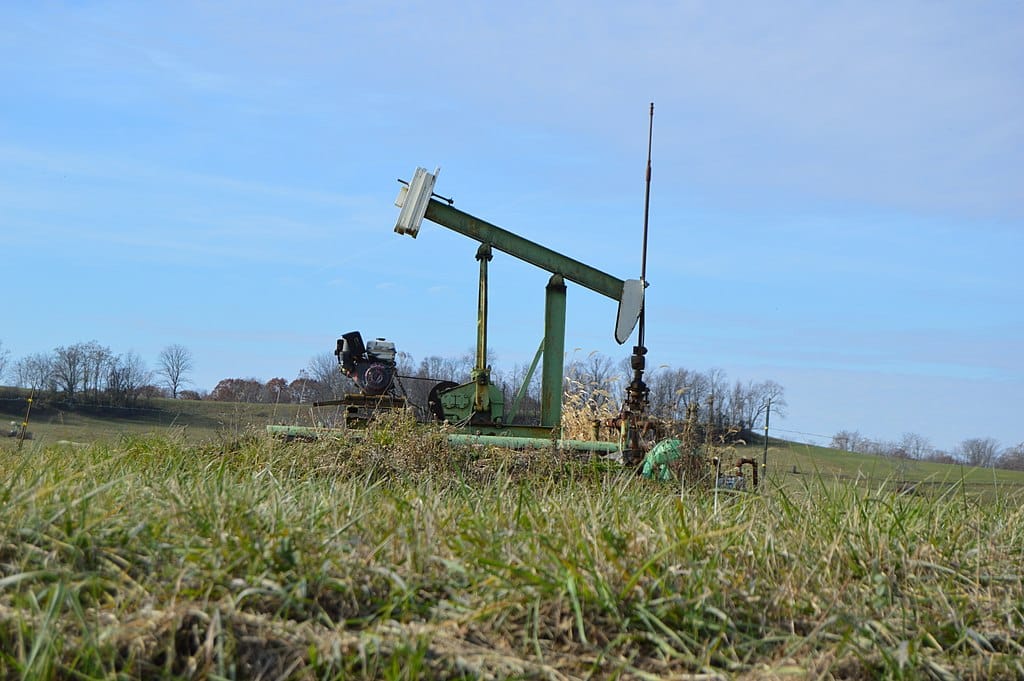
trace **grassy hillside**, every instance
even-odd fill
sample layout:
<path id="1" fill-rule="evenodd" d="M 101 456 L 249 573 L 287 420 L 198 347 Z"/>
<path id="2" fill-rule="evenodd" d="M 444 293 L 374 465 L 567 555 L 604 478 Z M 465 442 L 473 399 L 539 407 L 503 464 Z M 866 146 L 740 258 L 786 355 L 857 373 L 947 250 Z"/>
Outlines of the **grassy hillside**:
<path id="1" fill-rule="evenodd" d="M 891 490 L 933 496 L 948 493 L 951 488 L 988 496 L 1024 490 L 1024 472 L 962 466 L 860 454 L 804 444 L 771 440 L 768 457 L 770 475 L 775 475 L 777 480 L 789 478 L 792 485 L 805 477 L 832 479 L 864 488 L 884 486 Z M 754 456 L 761 461 L 760 447 L 746 447 L 743 456 Z"/>
<path id="2" fill-rule="evenodd" d="M 68 441 L 81 443 L 112 442 L 126 435 L 174 434 L 192 442 L 215 439 L 276 423 L 312 425 L 314 420 L 332 419 L 338 412 L 335 408 L 312 409 L 309 405 L 282 405 L 160 399 L 150 399 L 135 408 L 95 407 L 78 407 L 71 409 L 57 405 L 50 405 L 44 400 L 35 401 L 29 419 L 29 428 L 35 440 L 45 443 Z M 5 432 L 10 421 L 21 423 L 25 415 L 26 402 L 23 397 L 13 397 L 14 392 L 9 389 L 0 398 L 0 422 Z"/>
<path id="3" fill-rule="evenodd" d="M 837 453 L 778 446 L 768 453 L 788 474 L 771 474 L 759 494 L 718 494 L 644 480 L 621 469 L 573 458 L 453 447 L 439 433 L 391 418 L 353 442 L 286 443 L 259 435 L 198 445 L 167 437 L 130 437 L 85 448 L 34 442 L 0 454 L 0 678 L 576 679 L 882 678 L 983 679 L 1024 677 L 1024 517 L 1020 497 L 898 495 L 884 487 L 842 484 L 827 475 L 850 470 Z"/>

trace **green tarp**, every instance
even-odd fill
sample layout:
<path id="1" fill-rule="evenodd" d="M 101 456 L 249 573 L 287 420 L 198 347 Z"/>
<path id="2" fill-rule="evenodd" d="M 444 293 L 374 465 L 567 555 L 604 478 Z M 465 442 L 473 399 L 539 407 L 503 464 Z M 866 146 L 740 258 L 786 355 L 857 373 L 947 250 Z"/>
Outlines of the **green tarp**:
<path id="1" fill-rule="evenodd" d="M 656 479 L 662 481 L 670 481 L 675 479 L 669 464 L 682 456 L 682 444 L 679 439 L 671 438 L 657 443 L 645 456 L 640 474 L 649 479 Z"/>

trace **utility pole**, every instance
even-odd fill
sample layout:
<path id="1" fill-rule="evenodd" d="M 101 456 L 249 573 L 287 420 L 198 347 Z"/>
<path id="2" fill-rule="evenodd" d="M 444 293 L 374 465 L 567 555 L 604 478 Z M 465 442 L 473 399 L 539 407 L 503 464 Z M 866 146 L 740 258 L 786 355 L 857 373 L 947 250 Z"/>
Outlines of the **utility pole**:
<path id="1" fill-rule="evenodd" d="M 764 443 L 762 467 L 762 477 L 766 477 L 766 468 L 768 448 L 768 439 L 771 404 L 771 398 L 768 397 L 765 421 L 764 432 Z"/>
<path id="2" fill-rule="evenodd" d="M 27 435 L 27 430 L 34 397 L 34 389 L 27 399 L 27 405 L 24 419 L 21 424 L 18 436 L 18 442 L 17 447 L 19 451 L 22 449 L 23 443 Z"/>

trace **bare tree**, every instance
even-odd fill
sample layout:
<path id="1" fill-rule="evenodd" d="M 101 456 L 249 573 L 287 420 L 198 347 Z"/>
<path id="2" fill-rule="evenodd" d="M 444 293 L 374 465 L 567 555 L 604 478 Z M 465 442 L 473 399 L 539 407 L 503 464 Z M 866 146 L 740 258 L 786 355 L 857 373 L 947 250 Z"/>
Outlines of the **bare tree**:
<path id="1" fill-rule="evenodd" d="M 460 383 L 469 380 L 471 373 L 475 368 L 476 362 L 476 352 L 474 348 L 470 348 L 458 357 L 451 360 L 454 367 L 455 380 Z M 485 366 L 491 366 L 497 363 L 497 358 L 492 349 L 488 348 L 486 352 L 485 361 Z"/>
<path id="2" fill-rule="evenodd" d="M 925 460 L 936 463 L 949 464 L 956 464 L 957 460 L 954 456 L 947 452 L 936 449 L 931 449 L 925 457 Z"/>
<path id="3" fill-rule="evenodd" d="M 712 387 L 707 376 L 701 372 L 682 369 L 677 369 L 673 371 L 676 376 L 676 392 L 678 399 L 675 418 L 683 419 L 689 410 L 691 405 L 695 405 L 698 410 L 705 405 L 710 394 Z"/>
<path id="4" fill-rule="evenodd" d="M 958 456 L 967 463 L 973 466 L 982 467 L 992 466 L 995 462 L 998 449 L 998 443 L 995 439 L 989 437 L 985 438 L 972 438 L 964 440 L 957 446 L 955 451 Z"/>
<path id="5" fill-rule="evenodd" d="M 726 423 L 744 428 L 750 423 L 746 418 L 747 413 L 754 408 L 750 396 L 750 388 L 753 384 L 749 382 L 746 387 L 737 379 L 732 388 L 726 391 L 722 398 L 721 410 L 725 417 Z"/>
<path id="6" fill-rule="evenodd" d="M 907 458 L 918 460 L 923 460 L 932 452 L 932 446 L 929 440 L 925 437 L 915 433 L 908 432 L 903 434 L 897 445 L 896 452 Z"/>
<path id="7" fill-rule="evenodd" d="M 0 341 L 0 379 L 2 379 L 7 367 L 9 356 L 9 351 L 3 349 L 2 341 Z"/>
<path id="8" fill-rule="evenodd" d="M 574 359 L 565 367 L 564 375 L 573 392 L 578 393 L 582 401 L 592 403 L 596 406 L 600 406 L 614 399 L 617 384 L 621 381 L 622 376 L 617 369 L 616 362 L 611 358 L 597 352 L 592 352 L 584 359 Z"/>
<path id="9" fill-rule="evenodd" d="M 729 424 L 753 430 L 763 421 L 768 411 L 770 401 L 772 413 L 777 416 L 785 416 L 786 403 L 783 386 L 771 380 L 758 383 L 749 380 L 745 385 L 737 379 L 732 390 L 726 393 L 721 408 L 728 417 Z"/>
<path id="10" fill-rule="evenodd" d="M 66 399 L 72 402 L 80 390 L 87 375 L 86 366 L 86 356 L 82 344 L 77 344 L 69 346 L 61 346 L 55 349 L 52 365 L 52 375 L 56 388 L 64 393 Z"/>
<path id="11" fill-rule="evenodd" d="M 159 355 L 157 374 L 164 378 L 166 384 L 171 391 L 172 399 L 176 399 L 181 386 L 191 382 L 186 375 L 194 369 L 193 357 L 191 351 L 179 344 L 173 344 L 163 349 Z"/>
<path id="12" fill-rule="evenodd" d="M 43 353 L 38 353 L 24 357 L 17 361 L 14 366 L 15 383 L 20 387 L 28 388 L 37 392 L 54 389 L 53 370 L 53 360 L 50 355 Z"/>
<path id="13" fill-rule="evenodd" d="M 859 431 L 854 431 L 840 430 L 832 437 L 831 448 L 843 451 L 858 451 L 858 446 L 862 438 Z"/>
<path id="14" fill-rule="evenodd" d="M 398 375 L 405 376 L 412 376 L 415 371 L 415 362 L 412 355 L 409 352 L 399 351 L 396 354 L 396 371 Z"/>
<path id="15" fill-rule="evenodd" d="M 782 385 L 772 380 L 767 380 L 762 382 L 748 385 L 750 411 L 746 414 L 747 426 L 753 429 L 763 422 L 770 406 L 772 416 L 781 417 L 786 416 L 788 404 L 784 396 L 784 389 Z"/>
<path id="16" fill-rule="evenodd" d="M 862 443 L 859 452 L 881 457 L 897 456 L 898 444 L 892 441 L 886 440 L 875 440 L 865 439 Z"/>
<path id="17" fill-rule="evenodd" d="M 505 396 L 506 410 L 510 409 L 513 401 L 523 388 L 530 367 L 530 363 L 518 363 L 506 370 L 495 370 L 492 374 L 492 382 L 499 386 Z M 526 388 L 516 416 L 516 423 L 528 423 L 533 422 L 540 417 L 541 387 L 541 372 L 536 368 Z"/>
<path id="18" fill-rule="evenodd" d="M 415 375 L 419 378 L 441 381 L 451 381 L 457 383 L 466 380 L 468 376 L 465 374 L 461 374 L 455 360 L 434 355 L 421 359 Z"/>
<path id="19" fill-rule="evenodd" d="M 1001 454 L 997 460 L 996 465 L 1001 468 L 1012 470 L 1024 471 L 1024 443 L 1020 443 L 1015 446 L 1008 448 Z"/>
<path id="20" fill-rule="evenodd" d="M 135 403 L 143 386 L 150 381 L 152 374 L 146 367 L 144 362 L 140 356 L 133 352 L 128 352 L 112 361 L 107 380 L 107 391 L 110 398 L 115 404 L 131 405 Z"/>
<path id="21" fill-rule="evenodd" d="M 705 401 L 712 413 L 708 413 L 704 415 L 708 421 L 720 427 L 725 424 L 723 412 L 726 405 L 729 390 L 725 370 L 718 368 L 712 368 L 705 373 L 709 388 L 709 392 Z"/>
<path id="22" fill-rule="evenodd" d="M 90 394 L 93 401 L 98 402 L 100 397 L 100 393 L 105 387 L 104 382 L 109 376 L 109 371 L 115 363 L 115 358 L 110 348 L 101 345 L 94 340 L 89 342 L 75 344 L 81 358 L 82 366 L 82 376 L 81 385 L 82 393 L 88 398 Z"/>
<path id="23" fill-rule="evenodd" d="M 316 389 L 311 395 L 304 396 L 312 400 L 326 400 L 341 399 L 346 393 L 356 392 L 355 386 L 351 379 L 343 374 L 340 369 L 337 357 L 333 353 L 323 352 L 311 358 L 304 373 L 314 382 L 309 386 Z"/>
<path id="24" fill-rule="evenodd" d="M 660 367 L 646 375 L 646 381 L 649 391 L 649 407 L 652 414 L 664 418 L 681 418 L 679 407 L 687 389 L 680 372 L 686 370 L 673 370 L 668 367 Z"/>

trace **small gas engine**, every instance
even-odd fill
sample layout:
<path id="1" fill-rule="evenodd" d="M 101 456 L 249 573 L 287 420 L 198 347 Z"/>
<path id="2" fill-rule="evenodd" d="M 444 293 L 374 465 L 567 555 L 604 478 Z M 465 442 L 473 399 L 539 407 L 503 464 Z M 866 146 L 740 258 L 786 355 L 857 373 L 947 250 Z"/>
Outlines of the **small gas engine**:
<path id="1" fill-rule="evenodd" d="M 356 330 L 342 335 L 337 341 L 335 353 L 343 373 L 354 381 L 364 396 L 379 396 L 392 391 L 396 372 L 396 352 L 394 343 L 381 338 L 374 339 L 364 344 L 361 334 Z"/>

